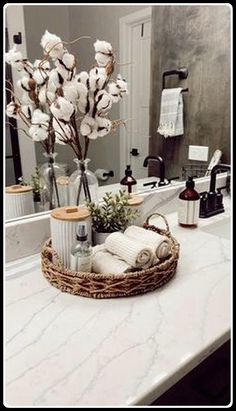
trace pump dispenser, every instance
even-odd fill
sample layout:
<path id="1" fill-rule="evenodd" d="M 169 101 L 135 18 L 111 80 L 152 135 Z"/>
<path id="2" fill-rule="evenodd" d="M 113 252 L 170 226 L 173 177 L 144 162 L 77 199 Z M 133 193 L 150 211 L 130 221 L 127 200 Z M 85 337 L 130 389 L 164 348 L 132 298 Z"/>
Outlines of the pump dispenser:
<path id="1" fill-rule="evenodd" d="M 127 164 L 125 172 L 125 178 L 124 176 L 120 182 L 121 185 L 126 185 L 128 190 L 128 193 L 131 193 L 132 191 L 132 186 L 136 184 L 137 184 L 137 182 L 133 176 L 132 177 L 132 173 L 131 166 Z"/>
<path id="2" fill-rule="evenodd" d="M 193 181 L 193 177 L 189 176 L 186 182 L 186 187 L 179 195 L 178 219 L 179 226 L 187 227 L 196 227 L 198 222 L 199 215 L 200 197 L 199 193 L 194 189 L 196 183 Z"/>
<path id="3" fill-rule="evenodd" d="M 76 232 L 76 237 L 77 241 L 76 242 L 72 247 L 71 251 L 70 266 L 71 269 L 77 271 L 87 272 L 91 272 L 92 264 L 92 247 L 88 241 L 87 238 L 88 238 L 87 227 L 86 223 L 82 222 L 78 224 Z"/>

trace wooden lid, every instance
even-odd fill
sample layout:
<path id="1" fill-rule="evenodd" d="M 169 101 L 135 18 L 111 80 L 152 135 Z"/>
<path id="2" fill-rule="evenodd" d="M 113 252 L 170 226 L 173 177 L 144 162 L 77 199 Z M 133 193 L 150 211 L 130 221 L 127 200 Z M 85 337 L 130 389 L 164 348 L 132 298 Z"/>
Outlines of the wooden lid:
<path id="1" fill-rule="evenodd" d="M 56 181 L 58 183 L 56 184 L 63 185 L 68 185 L 69 181 L 69 177 L 67 176 L 62 176 L 58 177 Z"/>
<path id="2" fill-rule="evenodd" d="M 31 186 L 27 185 L 11 185 L 13 186 L 9 186 L 5 188 L 5 191 L 6 193 L 15 194 L 28 192 L 33 190 L 33 188 Z"/>
<path id="3" fill-rule="evenodd" d="M 135 196 L 135 195 L 131 197 L 128 201 L 128 202 L 130 206 L 134 206 L 139 205 L 143 203 L 144 199 L 142 196 Z"/>
<path id="4" fill-rule="evenodd" d="M 80 221 L 85 219 L 89 217 L 90 215 L 90 211 L 85 207 L 70 206 L 66 206 L 66 207 L 57 208 L 52 211 L 50 216 L 58 220 L 67 221 Z"/>

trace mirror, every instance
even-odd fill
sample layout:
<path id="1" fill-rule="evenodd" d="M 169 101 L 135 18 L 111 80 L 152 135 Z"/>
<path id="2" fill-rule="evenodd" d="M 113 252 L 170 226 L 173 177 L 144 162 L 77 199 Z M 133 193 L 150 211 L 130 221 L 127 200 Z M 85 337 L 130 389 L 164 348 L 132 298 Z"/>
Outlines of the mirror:
<path id="1" fill-rule="evenodd" d="M 12 47 L 15 41 L 18 50 L 32 62 L 43 57 L 43 52 L 40 41 L 46 29 L 55 34 L 68 43 L 67 50 L 77 57 L 77 72 L 87 71 L 95 64 L 93 43 L 98 39 L 105 40 L 112 45 L 116 62 L 113 76 L 115 81 L 119 72 L 128 83 L 129 94 L 121 99 L 118 104 L 113 104 L 109 112 L 109 118 L 113 120 L 125 120 L 125 124 L 120 125 L 103 137 L 90 142 L 87 156 L 90 160 L 87 168 L 97 176 L 99 186 L 108 191 L 124 177 L 126 165 L 130 163 L 134 178 L 138 181 L 135 190 L 148 187 L 142 185 L 157 180 L 160 176 L 160 164 L 150 161 L 147 167 L 143 167 L 144 159 L 149 155 L 162 157 L 165 165 L 165 178 L 178 180 L 185 179 L 187 174 L 195 175 L 199 177 L 205 175 L 209 163 L 216 150 L 220 150 L 224 162 L 230 162 L 230 37 L 231 9 L 228 5 L 216 6 L 187 5 L 189 6 L 165 5 L 149 7 L 123 4 L 106 6 L 9 5 L 5 8 L 6 50 Z M 44 201 L 37 201 L 38 170 L 44 165 L 44 172 L 50 174 L 50 168 L 41 144 L 32 142 L 21 129 L 26 127 L 18 120 L 6 118 L 5 136 L 6 178 L 6 186 L 18 184 L 21 176 L 26 183 L 34 186 L 34 210 L 38 212 L 49 209 L 48 198 Z M 165 80 L 166 87 L 177 87 L 188 88 L 188 92 L 183 93 L 184 117 L 184 133 L 167 139 L 157 131 L 160 119 L 163 72 L 184 66 L 188 68 L 188 77 L 184 80 L 175 75 L 168 76 Z M 73 151 L 68 145 L 55 144 L 55 149 L 58 172 L 57 177 L 61 177 L 58 189 L 63 191 L 63 185 L 77 168 Z M 19 73 L 6 64 L 6 79 L 10 79 L 16 90 Z M 206 147 L 204 152 L 197 150 L 191 161 L 189 158 L 189 146 L 201 146 Z M 82 36 L 90 36 L 79 41 L 73 41 Z M 7 103 L 12 98 L 8 90 Z"/>

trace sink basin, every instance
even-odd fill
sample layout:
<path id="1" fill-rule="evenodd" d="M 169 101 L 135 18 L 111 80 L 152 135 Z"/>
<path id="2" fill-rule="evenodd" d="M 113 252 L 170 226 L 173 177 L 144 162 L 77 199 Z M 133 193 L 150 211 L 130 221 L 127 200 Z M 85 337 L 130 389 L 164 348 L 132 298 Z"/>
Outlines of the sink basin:
<path id="1" fill-rule="evenodd" d="M 230 240 L 230 231 L 231 221 L 230 217 L 226 217 L 226 218 L 209 224 L 201 228 L 201 230 L 210 234 L 215 235 L 219 237 L 221 237 L 225 239 Z"/>

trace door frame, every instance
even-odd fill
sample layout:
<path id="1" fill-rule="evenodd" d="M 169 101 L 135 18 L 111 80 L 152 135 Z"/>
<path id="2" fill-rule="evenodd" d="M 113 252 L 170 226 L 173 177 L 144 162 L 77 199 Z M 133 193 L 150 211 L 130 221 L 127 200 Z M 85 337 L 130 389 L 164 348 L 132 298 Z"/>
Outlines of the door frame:
<path id="1" fill-rule="evenodd" d="M 23 57 L 27 57 L 27 53 L 26 34 L 25 29 L 24 10 L 23 5 L 15 3 L 13 4 L 8 3 L 4 5 L 4 18 L 3 22 L 4 28 L 4 45 L 5 43 L 5 27 L 8 31 L 9 43 L 9 48 L 12 48 L 14 44 L 13 39 L 13 35 L 19 32 L 22 34 L 22 43 L 18 45 L 17 49 L 22 52 Z M 21 129 L 24 129 L 25 127 L 24 123 L 19 119 L 16 120 L 18 131 L 17 129 L 21 162 L 22 172 L 23 177 L 27 181 L 31 181 L 31 176 L 37 164 L 36 157 L 36 147 L 34 142 L 27 137 Z M 16 69 L 12 69 L 12 80 L 15 91 L 18 89 L 17 84 L 18 79 L 19 81 L 19 74 Z M 5 87 L 6 71 L 4 66 L 4 89 Z M 5 121 L 4 123 L 4 136 L 5 134 Z M 5 140 L 4 142 L 4 149 L 5 147 Z"/>
<path id="2" fill-rule="evenodd" d="M 120 44 L 119 53 L 119 61 L 121 64 L 128 63 L 121 66 L 122 76 L 127 80 L 129 88 L 129 79 L 131 79 L 131 66 L 130 62 L 131 48 L 131 40 L 132 28 L 139 24 L 144 23 L 151 21 L 152 11 L 152 7 L 147 7 L 137 12 L 135 12 L 121 18 L 119 22 L 119 40 Z M 120 138 L 120 178 L 122 178 L 127 164 L 129 164 L 130 160 L 128 152 L 129 148 L 128 145 L 129 139 L 126 137 L 129 132 L 129 120 L 126 126 L 120 126 L 119 134 Z M 120 119 L 131 119 L 132 107 L 131 99 L 125 98 L 120 105 Z"/>

